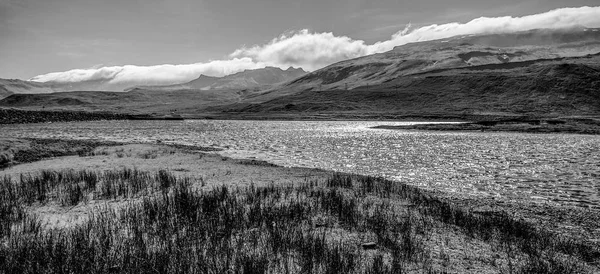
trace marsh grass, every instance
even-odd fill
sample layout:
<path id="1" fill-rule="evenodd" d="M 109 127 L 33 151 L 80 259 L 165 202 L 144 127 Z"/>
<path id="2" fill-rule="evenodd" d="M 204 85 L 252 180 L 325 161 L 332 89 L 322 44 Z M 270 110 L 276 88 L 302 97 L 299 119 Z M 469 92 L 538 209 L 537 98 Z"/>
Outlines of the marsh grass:
<path id="1" fill-rule="evenodd" d="M 476 215 L 411 186 L 372 177 L 335 174 L 324 182 L 309 181 L 300 185 L 276 185 L 240 188 L 221 186 L 208 191 L 195 188 L 196 182 L 186 178 L 177 178 L 165 169 L 154 174 L 125 169 L 110 172 L 72 171 L 57 172 L 47 171 L 37 175 L 23 176 L 17 184 L 9 178 L 2 180 L 0 212 L 3 224 L 1 237 L 4 244 L 0 246 L 0 269 L 8 273 L 355 273 L 438 273 L 446 271 L 455 259 L 444 250 L 437 252 L 431 240 L 442 236 L 449 239 L 458 232 L 471 242 L 483 242 L 493 246 L 494 252 L 501 254 L 502 260 L 491 261 L 495 268 L 506 273 L 579 273 L 586 270 L 586 264 L 594 264 L 600 255 L 598 247 L 560 237 L 503 214 L 492 216 Z M 97 193 L 97 198 L 137 197 L 118 207 L 105 206 L 92 210 L 88 220 L 73 227 L 48 230 L 37 216 L 27 213 L 27 206 L 65 199 L 67 204 L 80 203 L 89 193 Z"/>
<path id="2" fill-rule="evenodd" d="M 0 180 L 0 238 L 8 234 L 11 226 L 27 217 L 26 212 L 27 207 L 49 204 L 63 206 L 73 206 L 87 202 L 90 197 L 94 199 L 105 199 L 130 198 L 148 194 L 154 191 L 168 188 L 175 183 L 175 178 L 165 170 L 158 171 L 156 175 L 134 169 L 124 169 L 120 170 L 97 172 L 85 170 L 76 171 L 72 170 L 56 171 L 45 170 L 37 174 L 22 174 L 16 181 L 7 176 Z"/>
<path id="3" fill-rule="evenodd" d="M 87 140 L 72 140 L 50 139 L 45 139 L 25 138 L 26 144 L 16 145 L 16 149 L 0 151 L 0 170 L 11 166 L 15 164 L 33 162 L 48 158 L 56 157 L 77 155 L 81 157 L 100 155 L 108 155 L 106 147 L 121 145 L 115 142 Z M 105 147 L 102 149 L 97 149 L 101 147 Z"/>
<path id="4" fill-rule="evenodd" d="M 243 159 L 238 161 L 239 164 L 253 166 L 259 166 L 272 167 L 276 167 L 277 165 L 270 163 L 266 161 L 250 159 Z"/>

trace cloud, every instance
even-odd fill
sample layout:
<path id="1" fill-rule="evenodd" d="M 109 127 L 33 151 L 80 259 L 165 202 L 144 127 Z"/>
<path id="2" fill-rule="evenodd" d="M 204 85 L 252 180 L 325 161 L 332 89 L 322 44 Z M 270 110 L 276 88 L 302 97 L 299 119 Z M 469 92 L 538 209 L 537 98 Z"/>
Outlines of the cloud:
<path id="1" fill-rule="evenodd" d="M 485 17 L 478 18 L 466 23 L 459 23 L 435 24 L 411 30 L 411 24 L 396 33 L 389 40 L 367 45 L 363 40 L 354 40 L 345 36 L 335 36 L 331 33 L 313 33 L 303 30 L 292 35 L 283 35 L 265 45 L 239 49 L 230 55 L 238 58 L 247 57 L 274 66 L 284 67 L 289 66 L 300 66 L 309 70 L 314 70 L 333 63 L 351 58 L 392 50 L 394 47 L 414 42 L 425 41 L 447 38 L 460 35 L 491 33 L 504 33 L 544 28 L 565 28 L 577 26 L 600 27 L 600 7 L 582 7 L 580 8 L 563 8 L 539 14 L 520 17 L 497 17 L 493 18 Z"/>
<path id="2" fill-rule="evenodd" d="M 461 35 L 489 33 L 503 33 L 543 28 L 565 28 L 579 26 L 600 27 L 600 7 L 581 7 L 579 8 L 566 8 L 554 10 L 544 13 L 520 17 L 481 17 L 466 23 L 458 23 L 436 24 L 412 29 L 410 24 L 404 29 L 397 32 L 388 40 L 375 43 L 370 45 L 361 40 L 356 40 L 346 36 L 337 36 L 330 32 L 316 33 L 305 30 L 284 34 L 263 45 L 243 47 L 230 54 L 230 59 L 200 63 L 181 65 L 136 66 L 131 65 L 88 69 L 77 69 L 64 72 L 51 73 L 34 77 L 30 80 L 44 82 L 48 81 L 73 82 L 89 80 L 105 80 L 115 83 L 169 84 L 189 81 L 203 74 L 211 76 L 221 76 L 241 71 L 245 69 L 253 69 L 271 66 L 286 68 L 290 66 L 301 67 L 307 70 L 315 70 L 339 61 L 387 51 L 407 43 L 440 39 Z"/>
<path id="3" fill-rule="evenodd" d="M 221 76 L 230 74 L 249 69 L 253 69 L 265 67 L 262 63 L 246 58 L 233 58 L 229 60 L 220 60 L 203 63 L 176 65 L 137 66 L 132 65 L 82 69 L 76 69 L 63 72 L 58 72 L 41 75 L 31 78 L 30 81 L 45 82 L 57 82 L 62 83 L 101 80 L 107 80 L 112 84 L 116 84 L 132 82 L 137 82 L 145 84 L 171 84 L 184 82 L 197 78 L 201 73 L 210 76 Z"/>
<path id="4" fill-rule="evenodd" d="M 260 46 L 254 46 L 250 48 L 242 48 L 235 51 L 230 56 L 234 58 L 239 58 L 248 57 L 253 60 L 280 67 L 293 66 L 298 66 L 308 70 L 314 70 L 320 68 L 338 61 L 363 56 L 368 54 L 368 47 L 363 40 L 354 40 L 345 36 L 335 36 L 332 32 L 322 33 L 311 33 L 307 30 L 303 30 L 289 35 L 283 35 L 274 39 L 266 45 Z"/>
<path id="5" fill-rule="evenodd" d="M 408 43 L 448 38 L 453 36 L 474 34 L 493 33 L 505 33 L 545 28 L 555 29 L 582 26 L 594 28 L 600 27 L 600 7 L 582 7 L 578 8 L 566 8 L 553 10 L 545 13 L 538 14 L 520 17 L 510 17 L 510 16 L 490 18 L 491 17 L 482 17 L 463 24 L 459 23 L 451 23 L 439 25 L 436 24 L 419 28 L 411 31 L 407 29 L 400 31 L 393 35 L 391 39 L 383 42 L 379 42 L 369 46 L 368 53 L 374 53 L 387 51 L 396 46 L 403 45 Z"/>

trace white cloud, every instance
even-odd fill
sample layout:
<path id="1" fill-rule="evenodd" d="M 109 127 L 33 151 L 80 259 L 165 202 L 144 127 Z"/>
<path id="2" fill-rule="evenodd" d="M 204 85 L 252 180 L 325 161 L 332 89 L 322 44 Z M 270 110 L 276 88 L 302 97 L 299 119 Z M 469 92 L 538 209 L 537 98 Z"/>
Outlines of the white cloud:
<path id="1" fill-rule="evenodd" d="M 490 33 L 503 33 L 543 28 L 564 28 L 576 26 L 600 27 L 600 7 L 582 7 L 580 8 L 567 8 L 554 10 L 549 12 L 521 17 L 498 17 L 494 18 L 484 17 L 478 18 L 466 23 L 450 23 L 438 25 L 436 24 L 411 30 L 410 24 L 404 29 L 397 32 L 388 40 L 369 45 L 361 40 L 354 40 L 345 36 L 338 37 L 330 33 L 311 33 L 306 30 L 301 31 L 289 36 L 284 35 L 265 45 L 239 49 L 232 53 L 230 57 L 249 57 L 256 61 L 263 62 L 270 65 L 283 67 L 292 65 L 311 70 L 320 68 L 335 62 L 361 56 L 388 51 L 397 46 L 415 42 L 441 39 L 459 35 Z"/>
<path id="2" fill-rule="evenodd" d="M 141 81 L 145 84 L 160 84 L 165 83 L 170 84 L 186 82 L 195 79 L 201 74 L 209 76 L 223 76 L 242 71 L 246 69 L 256 69 L 266 67 L 262 63 L 253 61 L 252 59 L 245 57 L 243 58 L 235 58 L 228 60 L 219 60 L 206 63 L 201 63 L 178 65 L 137 66 L 133 66 L 129 65 L 121 67 L 119 72 L 116 76 L 112 78 L 111 82 L 115 83 Z"/>
<path id="3" fill-rule="evenodd" d="M 236 58 L 249 57 L 256 61 L 279 67 L 299 66 L 307 70 L 314 70 L 320 68 L 338 61 L 363 56 L 368 54 L 368 47 L 362 40 L 354 40 L 345 36 L 335 36 L 332 32 L 324 33 L 311 33 L 307 30 L 303 30 L 289 35 L 283 35 L 262 46 L 254 46 L 250 48 L 242 48 L 235 51 L 230 56 Z"/>
<path id="4" fill-rule="evenodd" d="M 307 30 L 282 35 L 266 44 L 240 48 L 231 54 L 229 60 L 223 60 L 183 65 L 136 66 L 131 65 L 88 69 L 79 69 L 36 76 L 30 80 L 44 82 L 48 81 L 71 82 L 90 80 L 105 80 L 116 83 L 169 84 L 189 81 L 203 74 L 213 76 L 221 76 L 241 71 L 245 69 L 253 69 L 271 66 L 285 68 L 290 66 L 301 67 L 307 70 L 314 70 L 342 60 L 390 50 L 397 46 L 413 42 L 441 39 L 459 35 L 487 33 L 502 33 L 544 28 L 564 28 L 576 26 L 600 27 L 600 7 L 561 8 L 559 9 L 539 14 L 520 17 L 481 17 L 466 23 L 452 23 L 427 26 L 411 30 L 410 26 L 392 35 L 390 39 L 369 45 L 363 41 L 344 36 L 335 36 L 332 32 L 312 33 Z"/>
<path id="5" fill-rule="evenodd" d="M 410 31 L 407 29 L 400 31 L 393 35 L 391 39 L 383 42 L 379 42 L 369 46 L 369 53 L 373 53 L 382 52 L 390 50 L 395 46 L 402 45 L 413 42 L 433 40 L 446 38 L 461 35 L 488 33 L 504 33 L 536 29 L 547 28 L 553 29 L 579 26 L 583 26 L 593 28 L 600 27 L 600 7 L 582 7 L 578 8 L 566 8 L 554 10 L 544 13 L 520 17 L 497 17 L 493 18 L 485 17 L 478 18 L 466 23 L 451 23 L 439 25 L 432 25 L 423 27 Z"/>
<path id="6" fill-rule="evenodd" d="M 127 82 L 138 82 L 146 84 L 168 84 L 185 82 L 196 78 L 201 74 L 212 76 L 221 76 L 230 74 L 249 69 L 263 68 L 265 65 L 259 62 L 256 62 L 249 58 L 245 57 L 243 58 L 233 58 L 229 60 L 219 60 L 206 63 L 201 63 L 177 65 L 170 65 L 170 64 L 150 66 L 136 66 L 132 65 L 82 69 L 76 69 L 63 72 L 58 72 L 41 75 L 31 78 L 30 81 L 45 82 L 53 81 L 56 82 L 74 82 L 100 80 L 109 80 L 111 84 L 117 84 Z"/>

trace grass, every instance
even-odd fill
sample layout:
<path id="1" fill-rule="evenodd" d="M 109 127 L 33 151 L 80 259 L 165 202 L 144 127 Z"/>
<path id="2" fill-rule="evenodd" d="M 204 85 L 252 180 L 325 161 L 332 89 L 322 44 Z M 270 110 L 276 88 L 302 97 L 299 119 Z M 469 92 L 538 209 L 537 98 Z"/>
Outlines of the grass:
<path id="1" fill-rule="evenodd" d="M 0 147 L 0 169 L 6 168 L 16 164 L 33 162 L 48 158 L 64 156 L 77 155 L 82 157 L 102 154 L 106 154 L 106 151 L 95 152 L 96 149 L 103 146 L 116 146 L 121 144 L 115 142 L 87 140 L 72 140 L 50 139 L 43 139 L 27 138 L 22 140 L 26 141 L 26 145 L 21 145 L 18 149 L 12 150 L 2 150 Z M 11 143 L 11 141 L 4 140 L 0 140 L 2 142 Z M 12 143 L 9 147 L 14 145 Z"/>
<path id="2" fill-rule="evenodd" d="M 514 219 L 507 215 L 484 216 L 473 214 L 414 187 L 373 177 L 335 174 L 323 182 L 311 181 L 298 185 L 276 185 L 242 188 L 222 186 L 207 190 L 197 188 L 197 183 L 187 178 L 177 178 L 165 169 L 154 174 L 128 169 L 107 172 L 81 171 L 46 171 L 39 174 L 21 176 L 17 182 L 8 177 L 1 180 L 0 197 L 0 214 L 2 229 L 0 251 L 0 270 L 9 273 L 390 273 L 420 272 L 431 273 L 456 272 L 452 267 L 461 260 L 449 246 L 457 238 L 465 249 L 478 248 L 490 256 L 470 255 L 469 260 L 478 258 L 478 267 L 505 273 L 582 273 L 597 264 L 600 253 L 598 247 L 551 234 L 523 221 Z M 29 210 L 35 204 L 55 203 L 59 206 L 86 204 L 86 197 L 103 200 L 131 197 L 117 206 L 105 205 L 91 209 L 89 218 L 83 223 L 64 228 L 46 229 L 43 220 Z"/>
<path id="3" fill-rule="evenodd" d="M 122 143 L 106 141 L 86 140 L 39 139 L 37 138 L 23 138 L 18 142 L 15 140 L 0 140 L 0 144 L 5 145 L 0 147 L 0 170 L 16 164 L 28 163 L 50 158 L 56 157 L 77 155 L 81 157 L 104 155 L 111 155 L 110 147 L 116 147 L 113 152 L 118 158 L 133 157 L 131 150 L 125 151 L 124 147 L 119 147 Z M 135 156 L 144 159 L 156 159 L 160 154 L 171 155 L 175 154 L 177 150 L 210 152 L 222 150 L 217 148 L 171 144 L 166 144 L 159 149 L 155 149 L 139 152 Z"/>
<path id="4" fill-rule="evenodd" d="M 168 188 L 175 183 L 175 178 L 169 173 L 163 170 L 154 175 L 133 169 L 124 169 L 115 171 L 97 172 L 83 170 L 77 171 L 69 170 L 57 172 L 53 171 L 43 171 L 38 174 L 31 174 L 21 175 L 17 183 L 8 176 L 0 180 L 0 237 L 9 235 L 11 225 L 26 218 L 26 208 L 35 205 L 55 204 L 61 206 L 73 206 L 87 202 L 90 197 L 94 199 L 105 199 L 130 198 L 149 193 L 154 190 Z"/>
<path id="5" fill-rule="evenodd" d="M 125 120 L 130 118 L 130 115 L 105 112 L 95 112 L 73 111 L 58 111 L 28 110 L 8 109 L 0 108 L 0 124 L 34 123 L 55 122 L 80 121 L 111 120 Z M 25 94 L 15 94 L 13 99 L 17 100 L 27 100 L 27 98 L 35 97 L 39 95 Z"/>
<path id="6" fill-rule="evenodd" d="M 260 166 L 269 167 L 273 167 L 277 166 L 277 165 L 270 163 L 266 161 L 250 159 L 243 159 L 238 161 L 239 164 L 251 166 Z"/>

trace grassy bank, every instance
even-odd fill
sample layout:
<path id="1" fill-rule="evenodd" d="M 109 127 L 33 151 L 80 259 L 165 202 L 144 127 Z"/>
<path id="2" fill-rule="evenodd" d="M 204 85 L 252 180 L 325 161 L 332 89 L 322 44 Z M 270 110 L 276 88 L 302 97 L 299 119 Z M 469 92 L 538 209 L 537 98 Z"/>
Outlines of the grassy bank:
<path id="1" fill-rule="evenodd" d="M 16 164 L 32 162 L 47 158 L 74 155 L 78 155 L 82 156 L 91 154 L 97 147 L 106 146 L 119 145 L 115 142 L 109 142 L 89 140 L 72 140 L 50 139 L 35 139 L 31 138 L 23 139 L 6 139 L 0 138 L 0 169 Z"/>
<path id="2" fill-rule="evenodd" d="M 106 148 L 106 147 L 123 146 L 123 143 L 106 141 L 88 140 L 74 140 L 52 139 L 22 138 L 20 139 L 8 138 L 0 138 L 0 169 L 12 166 L 18 164 L 35 162 L 44 159 L 56 157 L 77 155 L 80 156 L 91 156 L 99 154 L 107 154 L 106 150 L 100 151 L 95 150 L 101 147 Z M 164 146 L 183 151 L 198 151 L 207 152 L 220 151 L 220 148 L 173 144 L 168 144 Z M 151 157 L 154 155 L 147 155 L 144 157 Z M 120 154 L 124 153 L 122 150 Z"/>
<path id="3" fill-rule="evenodd" d="M 124 120 L 129 119 L 129 115 L 105 112 L 95 112 L 73 111 L 55 111 L 33 110 L 5 109 L 0 107 L 0 124 L 13 124 L 34 123 L 57 122 L 82 121 L 109 120 Z"/>
<path id="4" fill-rule="evenodd" d="M 91 170 L 45 171 L 14 178 L 4 177 L 0 187 L 0 218 L 3 225 L 0 249 L 0 268 L 7 273 L 330 273 L 439 273 L 447 272 L 496 273 L 580 273 L 598 270 L 599 246 L 555 235 L 524 221 L 514 219 L 505 214 L 481 215 L 469 211 L 414 187 L 373 177 L 335 174 L 321 180 L 310 180 L 294 185 L 273 183 L 269 186 L 255 187 L 216 186 L 209 190 L 203 187 L 205 180 L 177 177 L 164 169 L 154 173 L 127 169 L 100 172 Z M 87 205 L 89 212 L 82 222 L 58 228 L 49 228 L 42 213 L 35 209 L 46 206 L 65 208 Z"/>

